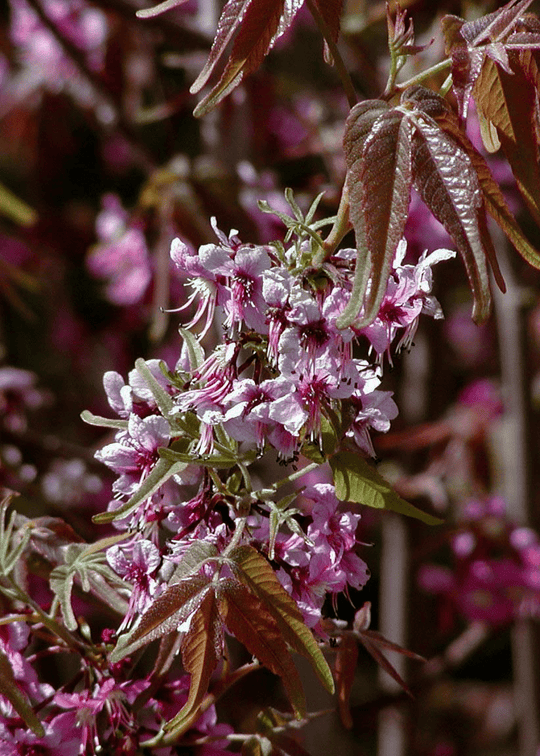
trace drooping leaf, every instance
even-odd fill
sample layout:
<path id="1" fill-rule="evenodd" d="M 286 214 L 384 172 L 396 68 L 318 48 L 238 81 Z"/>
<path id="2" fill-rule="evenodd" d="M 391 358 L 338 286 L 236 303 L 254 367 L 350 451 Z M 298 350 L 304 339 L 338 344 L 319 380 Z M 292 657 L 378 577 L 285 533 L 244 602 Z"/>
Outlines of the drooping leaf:
<path id="1" fill-rule="evenodd" d="M 354 452 L 342 451 L 329 459 L 333 475 L 336 495 L 339 500 L 362 504 L 379 509 L 387 509 L 416 518 L 429 525 L 441 524 L 442 520 L 426 513 L 402 499 L 376 469 L 369 464 L 364 458 Z"/>
<path id="2" fill-rule="evenodd" d="M 363 209 L 362 162 L 364 146 L 371 131 L 381 116 L 389 110 L 388 104 L 381 100 L 369 100 L 357 104 L 351 109 L 346 122 L 343 144 L 347 169 L 346 182 L 346 190 L 348 194 L 350 219 L 355 233 L 357 256 L 352 291 L 348 304 L 336 322 L 337 328 L 346 328 L 356 319 L 363 304 L 372 268 L 372 261 L 366 238 L 364 213 Z"/>
<path id="3" fill-rule="evenodd" d="M 490 313 L 491 301 L 488 272 L 479 221 L 480 214 L 484 212 L 482 191 L 470 159 L 466 152 L 454 139 L 441 129 L 433 118 L 425 112 L 416 111 L 412 117 L 416 128 L 412 152 L 414 184 L 423 201 L 451 236 L 463 259 L 474 298 L 473 319 L 479 323 L 484 323 Z"/>
<path id="4" fill-rule="evenodd" d="M 341 722 L 346 729 L 352 729 L 353 723 L 350 708 L 350 697 L 356 673 L 356 669 L 358 658 L 358 644 L 356 639 L 352 633 L 344 634 L 338 647 L 334 666 L 338 699 L 338 710 Z"/>
<path id="5" fill-rule="evenodd" d="M 371 262 L 371 287 L 365 306 L 365 311 L 357 326 L 361 327 L 373 321 L 378 312 L 385 293 L 397 245 L 402 238 L 408 214 L 412 176 L 411 168 L 412 124 L 408 117 L 400 110 L 392 109 L 383 114 L 373 126 L 364 144 L 361 163 L 362 208 L 364 215 L 366 241 Z"/>
<path id="6" fill-rule="evenodd" d="M 184 668 L 191 676 L 188 699 L 176 716 L 166 723 L 165 731 L 173 731 L 179 735 L 191 725 L 207 692 L 212 674 L 222 653 L 223 644 L 222 625 L 218 614 L 214 590 L 209 589 L 194 616 L 189 629 L 182 644 L 182 659 Z"/>
<path id="7" fill-rule="evenodd" d="M 54 568 L 51 572 L 49 578 L 50 588 L 59 600 L 66 627 L 73 631 L 77 629 L 78 624 L 73 611 L 71 599 L 75 578 L 80 581 L 82 588 L 85 592 L 92 592 L 104 600 L 106 604 L 118 611 L 127 610 L 127 604 L 120 594 L 111 587 L 125 588 L 126 584 L 116 574 L 106 562 L 105 554 L 99 551 L 100 544 L 72 543 L 66 547 L 64 554 L 64 563 Z M 112 537 L 108 540 L 111 544 L 118 542 L 123 537 Z"/>
<path id="8" fill-rule="evenodd" d="M 182 461 L 172 460 L 160 457 L 153 469 L 130 499 L 118 508 L 113 511 L 103 512 L 96 515 L 92 518 L 95 523 L 102 524 L 113 522 L 115 520 L 126 516 L 134 511 L 147 499 L 151 496 L 168 480 L 174 475 L 180 472 L 186 468 L 187 463 Z"/>
<path id="9" fill-rule="evenodd" d="M 95 415 L 88 410 L 84 410 L 81 414 L 81 419 L 88 424 L 100 427 L 106 427 L 124 430 L 128 428 L 128 420 L 120 419 L 110 419 Z"/>
<path id="10" fill-rule="evenodd" d="M 325 658 L 310 629 L 306 626 L 301 613 L 294 601 L 279 582 L 269 562 L 252 546 L 244 545 L 234 550 L 230 556 L 235 571 L 240 579 L 259 599 L 277 622 L 285 641 L 297 652 L 309 659 L 320 680 L 330 693 L 334 693 L 334 684 L 331 672 Z"/>
<path id="11" fill-rule="evenodd" d="M 536 133 L 536 107 L 537 95 L 535 87 L 522 70 L 516 66 L 512 75 L 502 70 L 491 60 L 486 60 L 473 91 L 473 95 L 478 109 L 486 120 L 495 125 L 501 145 L 510 164 L 520 191 L 536 221 L 540 223 L 540 171 Z"/>
<path id="12" fill-rule="evenodd" d="M 234 580 L 225 580 L 220 582 L 219 603 L 219 612 L 229 631 L 265 666 L 272 672 L 280 677 L 297 718 L 303 718 L 306 713 L 305 699 L 300 678 L 279 626 L 269 607 L 243 585 Z"/>
<path id="13" fill-rule="evenodd" d="M 361 633 L 359 637 L 365 648 L 375 660 L 380 667 L 398 683 L 408 695 L 412 696 L 412 692 L 394 667 L 382 653 L 377 644 L 372 642 L 364 633 Z"/>
<path id="14" fill-rule="evenodd" d="M 242 12 L 241 24 L 236 37 L 226 66 L 219 81 L 211 91 L 198 105 L 193 112 L 196 117 L 203 115 L 214 107 L 233 89 L 237 86 L 244 77 L 258 67 L 268 52 L 279 28 L 281 18 L 284 11 L 285 0 L 251 0 L 250 4 L 241 3 L 241 8 L 237 7 L 239 3 L 234 3 L 235 10 Z M 226 35 L 233 34 L 239 24 L 234 22 L 227 25 Z M 222 51 L 222 41 L 218 48 Z"/>
<path id="15" fill-rule="evenodd" d="M 0 694 L 6 698 L 11 704 L 17 713 L 23 720 L 28 727 L 34 732 L 37 737 L 44 737 L 45 733 L 43 726 L 34 712 L 30 701 L 23 689 L 21 689 L 17 683 L 11 664 L 6 654 L 0 648 Z"/>

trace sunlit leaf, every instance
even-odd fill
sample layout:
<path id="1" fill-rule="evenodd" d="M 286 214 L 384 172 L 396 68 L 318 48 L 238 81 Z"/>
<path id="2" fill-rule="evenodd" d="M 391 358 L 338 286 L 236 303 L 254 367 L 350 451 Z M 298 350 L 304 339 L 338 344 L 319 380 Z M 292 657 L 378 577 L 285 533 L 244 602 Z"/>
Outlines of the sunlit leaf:
<path id="1" fill-rule="evenodd" d="M 269 562 L 251 546 L 245 545 L 234 550 L 230 555 L 235 571 L 244 584 L 258 597 L 277 622 L 284 638 L 294 650 L 309 659 L 322 683 L 330 693 L 334 693 L 334 683 L 330 669 L 310 629 L 306 626 L 299 608 L 278 580 Z"/>
<path id="2" fill-rule="evenodd" d="M 175 731 L 178 735 L 188 728 L 195 717 L 208 689 L 212 674 L 222 653 L 223 641 L 221 621 L 217 612 L 216 599 L 213 589 L 209 589 L 194 616 L 189 629 L 182 644 L 182 658 L 184 669 L 191 675 L 188 699 L 178 714 L 165 725 L 165 731 Z"/>
<path id="3" fill-rule="evenodd" d="M 383 114 L 373 126 L 365 142 L 362 154 L 361 169 L 362 207 L 364 215 L 366 241 L 371 261 L 371 288 L 365 304 L 365 312 L 356 327 L 360 327 L 374 321 L 387 288 L 388 279 L 397 246 L 402 237 L 408 215 L 412 179 L 411 164 L 412 124 L 408 117 L 400 110 L 393 109 Z"/>
<path id="4" fill-rule="evenodd" d="M 121 637 L 116 647 L 110 655 L 111 662 L 116 662 L 140 647 L 164 635 L 177 629 L 180 624 L 188 619 L 193 613 L 197 611 L 209 591 L 209 578 L 198 574 L 167 587 L 144 613 L 131 631 Z"/>
<path id="5" fill-rule="evenodd" d="M 285 4 L 285 0 L 253 0 L 247 5 L 243 3 L 241 10 L 243 14 L 240 27 L 236 37 L 226 66 L 219 81 L 211 91 L 198 105 L 193 112 L 196 117 L 203 115 L 214 107 L 248 74 L 257 68 L 265 57 L 278 30 Z M 227 37 L 238 25 L 237 23 L 232 26 L 228 26 Z"/>
<path id="6" fill-rule="evenodd" d="M 390 484 L 361 456 L 353 452 L 342 451 L 329 459 L 333 475 L 336 495 L 339 500 L 362 504 L 379 509 L 387 509 L 416 518 L 429 525 L 441 524 L 442 520 L 426 513 L 402 499 L 394 490 Z"/>
<path id="7" fill-rule="evenodd" d="M 167 459 L 160 457 L 153 469 L 130 499 L 118 508 L 113 511 L 103 512 L 93 517 L 94 522 L 100 524 L 108 523 L 120 518 L 124 517 L 136 510 L 143 502 L 151 496 L 168 480 L 174 475 L 186 469 L 187 463 L 180 461 Z"/>
<path id="8" fill-rule="evenodd" d="M 272 672 L 280 677 L 297 718 L 302 718 L 306 714 L 305 699 L 300 678 L 283 636 L 281 629 L 266 603 L 261 601 L 257 596 L 242 585 L 232 580 L 220 582 L 219 611 L 229 631 L 265 666 Z"/>
<path id="9" fill-rule="evenodd" d="M 470 158 L 460 145 L 441 129 L 430 115 L 416 111 L 413 117 L 416 129 L 413 145 L 413 172 L 415 186 L 423 201 L 451 236 L 464 261 L 474 299 L 473 318 L 478 323 L 484 323 L 490 313 L 491 301 L 487 263 L 479 222 L 480 214 L 484 212 L 482 191 Z"/>

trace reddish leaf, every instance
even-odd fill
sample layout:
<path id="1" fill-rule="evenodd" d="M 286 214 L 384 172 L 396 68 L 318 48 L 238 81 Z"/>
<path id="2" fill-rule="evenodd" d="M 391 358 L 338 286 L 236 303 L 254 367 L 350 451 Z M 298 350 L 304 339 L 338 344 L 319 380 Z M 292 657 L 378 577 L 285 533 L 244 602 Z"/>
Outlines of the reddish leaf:
<path id="1" fill-rule="evenodd" d="M 272 45 L 279 28 L 281 18 L 284 11 L 285 0 L 251 0 L 250 4 L 242 8 L 243 13 L 239 30 L 233 45 L 230 56 L 224 71 L 218 83 L 206 97 L 199 104 L 194 111 L 194 116 L 200 116 L 207 112 L 220 102 L 227 94 L 239 84 L 243 77 L 257 68 L 262 61 Z M 230 30 L 231 34 L 238 24 Z"/>
<path id="2" fill-rule="evenodd" d="M 208 59 L 204 67 L 190 89 L 190 93 L 196 93 L 201 90 L 210 77 L 216 65 L 228 44 L 234 35 L 251 1 L 252 0 L 228 0 L 222 12 Z"/>
<path id="3" fill-rule="evenodd" d="M 148 610 L 143 614 L 138 623 L 127 635 L 123 636 L 110 656 L 112 662 L 118 661 L 141 646 L 170 632 L 175 631 L 180 624 L 186 620 L 201 604 L 208 592 L 210 580 L 204 576 L 196 575 L 170 586 L 160 595 L 156 598 Z"/>
<path id="4" fill-rule="evenodd" d="M 358 327 L 368 324 L 376 317 L 383 299 L 397 246 L 403 235 L 408 213 L 412 178 L 411 166 L 412 125 L 408 116 L 400 110 L 392 109 L 383 114 L 373 126 L 365 142 L 362 154 L 361 169 L 362 209 L 364 214 L 366 241 L 371 263 L 371 287 L 365 306 L 365 310 Z"/>
<path id="5" fill-rule="evenodd" d="M 198 710 L 207 692 L 212 674 L 222 653 L 223 643 L 221 622 L 217 610 L 215 595 L 213 590 L 209 589 L 193 618 L 189 629 L 182 644 L 182 659 L 184 668 L 191 676 L 188 699 L 178 714 L 165 725 L 165 731 L 175 730 L 178 735 L 189 727 L 198 714 Z"/>
<path id="6" fill-rule="evenodd" d="M 521 69 L 515 68 L 513 75 L 509 75 L 498 67 L 492 60 L 486 60 L 473 92 L 477 107 L 485 119 L 496 127 L 502 147 L 511 166 L 519 188 L 528 206 L 536 220 L 540 223 L 540 172 L 536 132 L 536 88 Z"/>
<path id="7" fill-rule="evenodd" d="M 397 671 L 381 652 L 378 647 L 378 642 L 373 642 L 373 640 L 366 635 L 366 631 L 359 634 L 359 638 L 366 649 L 379 665 L 383 669 L 399 684 L 408 695 L 412 696 L 412 693 Z"/>
<path id="8" fill-rule="evenodd" d="M 478 178 L 467 153 L 426 114 L 418 112 L 414 115 L 416 131 L 413 149 L 413 172 L 415 185 L 424 202 L 451 236 L 464 261 L 474 298 L 473 319 L 480 323 L 485 322 L 489 314 L 491 301 L 485 251 L 482 242 L 482 235 L 479 224 L 479 214 L 483 212 L 483 199 Z"/>
<path id="9" fill-rule="evenodd" d="M 219 611 L 229 631 L 266 667 L 281 678 L 296 715 L 299 719 L 305 716 L 305 701 L 301 681 L 277 621 L 268 610 L 267 606 L 245 587 L 233 580 L 220 582 Z"/>
<path id="10" fill-rule="evenodd" d="M 356 637 L 351 632 L 343 635 L 342 639 L 338 648 L 334 665 L 338 697 L 338 709 L 340 718 L 343 725 L 346 729 L 351 729 L 353 725 L 350 709 L 350 697 L 354 681 L 358 657 L 358 645 Z"/>
<path id="11" fill-rule="evenodd" d="M 332 675 L 327 663 L 310 629 L 306 626 L 301 613 L 294 601 L 279 582 L 269 562 L 251 546 L 245 545 L 234 550 L 230 556 L 236 573 L 243 583 L 254 593 L 277 622 L 285 641 L 297 652 L 309 659 L 324 686 L 331 693 L 335 692 Z"/>
<path id="12" fill-rule="evenodd" d="M 362 166 L 363 150 L 368 136 L 380 117 L 389 110 L 388 104 L 381 100 L 369 100 L 357 104 L 351 110 L 347 119 L 343 143 L 347 170 L 346 182 L 350 208 L 350 219 L 355 232 L 357 255 L 353 289 L 347 306 L 337 321 L 338 328 L 345 328 L 353 322 L 359 313 L 365 297 L 372 267 L 370 254 L 367 245 L 365 234 L 365 223 L 362 202 L 363 195 L 362 180 Z"/>

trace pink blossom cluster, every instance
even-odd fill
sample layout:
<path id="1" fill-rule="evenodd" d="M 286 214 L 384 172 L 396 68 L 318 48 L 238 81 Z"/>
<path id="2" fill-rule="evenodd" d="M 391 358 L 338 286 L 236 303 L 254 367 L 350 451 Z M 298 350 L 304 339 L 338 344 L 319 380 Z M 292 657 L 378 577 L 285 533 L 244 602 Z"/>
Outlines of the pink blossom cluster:
<path id="1" fill-rule="evenodd" d="M 422 567 L 418 576 L 421 587 L 440 597 L 443 624 L 447 625 L 457 613 L 469 621 L 479 621 L 498 626 L 509 623 L 519 617 L 538 617 L 540 613 L 540 542 L 536 533 L 530 528 L 515 525 L 505 517 L 505 502 L 497 496 L 483 501 L 472 501 L 465 507 L 461 522 L 451 538 L 451 567 L 429 564 Z"/>
<path id="2" fill-rule="evenodd" d="M 417 265 L 403 264 L 407 244 L 401 242 L 378 318 L 368 327 L 339 329 L 335 323 L 350 297 L 354 250 L 340 250 L 318 268 L 309 264 L 313 241 L 301 235 L 288 249 L 279 243 L 259 246 L 242 243 L 234 230 L 227 237 L 214 225 L 217 241 L 192 252 L 179 238 L 172 241 L 171 258 L 188 278 L 193 293 L 187 304 L 195 312 L 185 331 L 182 352 L 173 372 L 153 359 L 129 373 L 127 384 L 117 372 L 106 373 L 104 383 L 110 405 L 120 418 L 115 439 L 95 456 L 116 473 L 111 513 L 124 506 L 154 471 L 164 448 L 180 454 L 183 464 L 140 504 L 115 520 L 116 528 L 137 531 L 136 540 L 110 548 L 107 557 L 112 568 L 132 586 L 126 625 L 160 593 L 171 571 L 192 541 L 205 540 L 222 549 L 230 542 L 238 514 L 238 493 L 225 494 L 208 470 L 215 458 L 217 468 L 232 468 L 236 457 L 246 469 L 264 457 L 273 464 L 303 466 L 317 452 L 324 463 L 326 438 L 331 435 L 335 447 L 345 447 L 365 456 L 373 455 L 371 431 L 387 431 L 398 412 L 390 392 L 380 389 L 384 355 L 397 345 L 410 342 L 422 311 L 441 318 L 440 306 L 431 294 L 431 265 L 454 254 L 442 249 L 421 258 Z M 253 505 L 245 538 L 271 559 L 280 581 L 297 601 L 309 626 L 318 627 L 325 597 L 365 585 L 369 570 L 356 553 L 358 516 L 337 500 L 332 484 L 318 484 L 304 491 L 302 509 L 285 512 L 279 532 L 272 534 L 269 524 L 277 493 L 246 491 Z M 207 356 L 203 348 L 219 315 L 223 338 Z"/>
<path id="3" fill-rule="evenodd" d="M 130 680 L 127 665 L 121 664 L 102 669 L 88 666 L 83 672 L 86 684 L 75 692 L 62 689 L 55 691 L 53 687 L 39 681 L 32 663 L 36 657 L 27 655 L 31 637 L 27 623 L 14 616 L 9 624 L 0 627 L 0 654 L 5 656 L 13 672 L 17 686 L 40 710 L 40 720 L 44 730 L 43 734 L 36 733 L 26 725 L 6 698 L 0 696 L 0 753 L 4 756 L 20 756 L 24 754 L 42 754 L 46 756 L 76 756 L 101 753 L 103 743 L 107 741 L 110 753 L 120 753 L 133 756 L 140 752 L 138 745 L 157 733 L 163 721 L 174 715 L 187 699 L 189 687 L 189 676 L 185 675 L 160 687 L 160 698 L 149 695 L 142 716 L 136 717 L 133 712 L 133 704 L 150 686 L 150 679 Z M 230 726 L 218 724 L 215 709 L 212 705 L 200 718 L 190 733 L 194 739 L 207 737 L 212 741 L 212 747 L 207 750 L 202 746 L 192 751 L 200 756 L 218 756 L 225 751 L 227 743 L 223 738 L 233 730 Z M 173 756 L 177 751 L 175 747 L 162 746 L 158 752 L 164 756 Z M 54 655 L 62 650 L 52 646 L 47 653 Z"/>

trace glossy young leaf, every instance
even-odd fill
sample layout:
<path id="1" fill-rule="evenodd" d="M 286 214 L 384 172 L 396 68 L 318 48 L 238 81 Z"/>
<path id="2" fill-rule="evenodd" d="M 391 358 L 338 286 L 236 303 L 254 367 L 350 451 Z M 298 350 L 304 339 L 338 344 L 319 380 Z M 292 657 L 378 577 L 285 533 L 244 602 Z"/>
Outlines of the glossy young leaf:
<path id="1" fill-rule="evenodd" d="M 346 328 L 356 319 L 363 304 L 372 271 L 371 255 L 367 245 L 364 214 L 362 201 L 364 194 L 362 181 L 363 163 L 363 152 L 366 141 L 379 118 L 390 109 L 388 104 L 381 100 L 369 100 L 357 104 L 351 109 L 346 122 L 343 144 L 347 169 L 346 182 L 346 190 L 348 194 L 350 220 L 354 228 L 357 252 L 355 271 L 351 296 L 345 309 L 336 322 L 337 328 Z"/>
<path id="2" fill-rule="evenodd" d="M 265 666 L 276 675 L 280 676 L 296 716 L 299 719 L 305 716 L 306 710 L 305 699 L 300 678 L 279 626 L 267 603 L 262 601 L 253 593 L 244 586 L 233 580 L 226 580 L 220 582 L 219 601 L 219 612 L 229 631 Z"/>
<path id="3" fill-rule="evenodd" d="M 374 468 L 360 455 L 353 452 L 342 451 L 329 459 L 332 471 L 337 498 L 342 501 L 357 503 L 379 509 L 387 509 L 416 518 L 429 525 L 441 524 L 442 520 L 426 513 L 407 502 L 400 497 L 378 471 Z"/>
<path id="4" fill-rule="evenodd" d="M 479 222 L 480 214 L 484 212 L 482 194 L 476 173 L 467 154 L 459 144 L 442 130 L 428 114 L 417 111 L 413 116 L 416 129 L 413 145 L 413 167 L 414 183 L 423 201 L 451 236 L 464 261 L 474 299 L 473 318 L 478 323 L 484 323 L 490 312 L 491 300 L 487 263 Z"/>
<path id="5" fill-rule="evenodd" d="M 376 317 L 385 293 L 397 245 L 402 238 L 408 214 L 412 176 L 411 170 L 412 124 L 408 116 L 400 110 L 392 109 L 381 116 L 373 126 L 364 144 L 361 165 L 362 210 L 364 214 L 366 241 L 371 262 L 371 288 L 365 304 L 365 311 L 357 327 L 369 324 Z"/>
<path id="6" fill-rule="evenodd" d="M 218 615 L 216 597 L 213 589 L 207 589 L 204 598 L 193 618 L 189 629 L 182 644 L 182 659 L 184 668 L 191 676 L 188 699 L 178 714 L 165 725 L 165 731 L 174 731 L 179 735 L 189 727 L 198 713 L 199 708 L 207 692 L 212 674 L 222 653 L 223 645 L 223 638 L 221 621 Z"/>
<path id="7" fill-rule="evenodd" d="M 330 669 L 312 633 L 305 624 L 301 613 L 294 601 L 279 582 L 269 562 L 251 546 L 243 545 L 234 550 L 230 556 L 234 571 L 242 582 L 254 593 L 277 622 L 285 641 L 297 652 L 309 659 L 320 680 L 330 693 L 334 693 L 334 683 Z"/>

